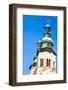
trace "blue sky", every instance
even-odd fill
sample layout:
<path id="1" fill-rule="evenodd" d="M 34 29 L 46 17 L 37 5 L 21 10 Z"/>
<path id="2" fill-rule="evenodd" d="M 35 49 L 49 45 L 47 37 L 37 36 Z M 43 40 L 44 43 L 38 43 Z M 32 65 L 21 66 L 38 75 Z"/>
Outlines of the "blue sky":
<path id="1" fill-rule="evenodd" d="M 23 74 L 25 75 L 29 74 L 29 67 L 33 62 L 33 58 L 37 49 L 38 48 L 37 43 L 41 38 L 42 40 L 42 38 L 44 35 L 44 30 L 45 32 L 44 28 L 45 26 L 48 22 L 49 21 L 50 26 L 51 24 L 51 38 L 53 39 L 54 43 L 53 49 L 57 54 L 57 16 L 43 16 L 29 15 L 24 15 L 22 16 L 23 20 L 23 29 L 22 30 L 24 34 L 23 36 L 24 38 L 23 45 L 24 43 L 23 52 L 24 50 L 23 64 L 24 64 L 23 69 L 24 69 L 23 72 L 24 70 Z"/>

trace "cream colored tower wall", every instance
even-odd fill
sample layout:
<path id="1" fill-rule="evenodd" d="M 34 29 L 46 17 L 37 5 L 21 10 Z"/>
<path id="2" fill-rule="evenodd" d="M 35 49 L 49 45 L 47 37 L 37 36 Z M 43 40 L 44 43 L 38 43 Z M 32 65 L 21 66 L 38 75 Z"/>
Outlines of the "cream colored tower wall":
<path id="1" fill-rule="evenodd" d="M 30 73 L 31 75 L 36 74 L 43 74 L 56 73 L 56 56 L 51 52 L 52 53 L 46 52 L 39 52 L 37 59 L 37 63 L 36 66 L 31 68 Z M 40 59 L 43 59 L 43 66 L 40 67 L 40 62 L 41 64 Z M 50 66 L 47 66 L 47 59 L 50 59 Z"/>
<path id="2" fill-rule="evenodd" d="M 46 67 L 47 63 L 46 65 L 46 60 L 49 59 L 51 60 L 50 64 L 50 68 L 53 68 L 54 64 L 53 66 L 54 60 L 56 64 L 56 57 L 53 53 L 45 52 L 39 52 L 38 59 L 38 69 L 40 66 L 40 59 L 44 59 L 43 62 L 44 66 L 43 64 L 43 67 Z"/>
<path id="3" fill-rule="evenodd" d="M 56 56 L 51 52 L 52 53 L 46 52 L 39 52 L 37 59 L 37 63 L 36 66 L 31 68 L 30 73 L 31 75 L 36 74 L 43 74 L 56 73 Z M 43 59 L 43 65 L 44 66 L 40 67 L 40 62 L 41 64 L 40 59 Z M 50 66 L 47 66 L 47 59 L 50 59 Z"/>

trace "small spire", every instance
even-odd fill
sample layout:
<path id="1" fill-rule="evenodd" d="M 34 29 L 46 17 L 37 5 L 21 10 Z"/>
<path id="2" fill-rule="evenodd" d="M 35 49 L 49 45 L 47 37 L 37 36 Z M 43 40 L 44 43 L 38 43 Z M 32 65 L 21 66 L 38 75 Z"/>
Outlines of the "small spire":
<path id="1" fill-rule="evenodd" d="M 46 36 L 50 37 L 51 33 L 50 35 L 51 29 L 51 27 L 49 23 L 49 20 L 47 20 L 47 24 L 45 25 L 45 29 L 44 36 Z"/>
<path id="2" fill-rule="evenodd" d="M 47 20 L 47 25 L 46 23 L 45 28 L 48 27 L 50 27 L 49 20 Z"/>

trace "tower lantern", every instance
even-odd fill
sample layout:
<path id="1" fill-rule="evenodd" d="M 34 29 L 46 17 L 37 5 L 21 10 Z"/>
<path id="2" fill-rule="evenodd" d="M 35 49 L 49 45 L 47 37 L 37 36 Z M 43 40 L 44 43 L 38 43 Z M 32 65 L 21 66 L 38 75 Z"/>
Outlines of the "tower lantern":
<path id="1" fill-rule="evenodd" d="M 39 48 L 40 50 L 45 49 L 52 49 L 53 45 L 53 41 L 51 37 L 51 26 L 48 24 L 46 24 L 45 28 L 44 37 L 38 42 Z"/>

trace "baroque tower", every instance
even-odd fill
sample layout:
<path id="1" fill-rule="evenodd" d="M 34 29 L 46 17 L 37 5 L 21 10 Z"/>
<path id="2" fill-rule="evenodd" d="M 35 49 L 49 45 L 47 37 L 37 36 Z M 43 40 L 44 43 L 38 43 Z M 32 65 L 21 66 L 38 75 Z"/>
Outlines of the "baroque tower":
<path id="1" fill-rule="evenodd" d="M 57 54 L 53 51 L 53 47 L 54 43 L 51 37 L 51 26 L 48 24 L 46 24 L 45 28 L 44 37 L 42 39 L 38 41 L 38 48 L 36 53 L 33 59 L 34 61 L 34 62 L 31 66 L 30 64 L 29 70 L 30 68 L 30 75 L 39 74 L 47 74 L 56 73 L 56 58 Z"/>

